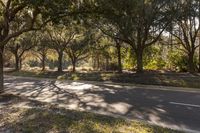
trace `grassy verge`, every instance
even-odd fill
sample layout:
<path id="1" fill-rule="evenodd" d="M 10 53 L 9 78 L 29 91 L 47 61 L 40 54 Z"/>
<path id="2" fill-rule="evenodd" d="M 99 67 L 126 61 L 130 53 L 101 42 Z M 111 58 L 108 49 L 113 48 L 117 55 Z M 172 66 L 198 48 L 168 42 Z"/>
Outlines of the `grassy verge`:
<path id="1" fill-rule="evenodd" d="M 71 80 L 100 81 L 110 81 L 120 83 L 131 83 L 135 84 L 154 85 L 158 85 L 169 86 L 180 87 L 199 88 L 200 88 L 200 83 L 199 85 L 200 80 L 200 76 L 198 75 L 194 75 L 186 73 L 158 73 L 160 72 L 138 74 L 132 73 L 134 74 L 129 73 L 125 73 L 121 74 L 112 72 L 98 72 L 78 73 L 73 73 L 65 72 L 61 73 L 53 72 L 39 72 L 22 71 L 18 72 L 13 72 L 5 73 L 9 75 L 20 76 L 35 77 L 46 78 L 50 78 L 66 80 Z"/>
<path id="2" fill-rule="evenodd" d="M 12 95 L 0 95 L 0 104 L 4 105 L 0 107 L 0 132 L 9 132 L 32 133 L 62 133 L 91 133 L 179 133 L 176 131 L 169 129 L 156 126 L 149 125 L 139 122 L 132 121 L 132 122 L 121 119 L 114 118 L 106 116 L 83 112 L 74 111 L 62 109 L 43 104 L 44 103 L 38 103 L 33 101 L 29 101 Z M 22 108 L 21 104 L 25 104 L 30 108 Z M 33 107 L 38 107 L 36 108 Z"/>

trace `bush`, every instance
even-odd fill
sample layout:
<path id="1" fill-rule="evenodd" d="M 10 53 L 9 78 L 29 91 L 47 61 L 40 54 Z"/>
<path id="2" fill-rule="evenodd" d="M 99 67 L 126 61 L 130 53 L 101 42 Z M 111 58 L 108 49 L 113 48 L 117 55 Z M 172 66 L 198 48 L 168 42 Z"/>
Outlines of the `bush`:
<path id="1" fill-rule="evenodd" d="M 132 70 L 136 68 L 136 65 L 137 61 L 136 63 L 135 51 L 134 53 L 132 48 L 128 48 L 127 51 L 124 51 L 125 55 L 124 57 L 123 68 L 128 70 Z"/>
<path id="2" fill-rule="evenodd" d="M 152 70 L 159 70 L 164 68 L 166 64 L 166 63 L 162 58 L 158 58 L 156 59 L 152 59 L 145 67 L 145 69 Z"/>
<path id="3" fill-rule="evenodd" d="M 162 55 L 162 53 L 161 49 L 163 49 L 163 48 L 162 44 L 161 46 L 152 46 L 145 49 L 144 54 L 144 61 L 143 59 L 144 64 L 144 68 L 150 70 L 158 70 L 163 69 L 166 65 L 166 63 L 161 55 Z"/>
<path id="4" fill-rule="evenodd" d="M 188 61 L 188 57 L 182 52 L 178 51 L 172 51 L 171 53 L 170 51 L 169 58 L 169 62 L 170 64 L 173 68 L 174 69 L 177 71 L 182 72 L 187 72 Z"/>
<path id="5" fill-rule="evenodd" d="M 31 67 L 37 67 L 39 64 L 37 60 L 31 60 L 27 62 L 28 66 Z"/>
<path id="6" fill-rule="evenodd" d="M 150 47 L 149 47 L 144 50 L 143 57 L 143 62 L 144 68 L 150 70 L 154 70 L 163 69 L 166 65 L 166 63 L 161 56 L 162 53 L 161 52 L 162 46 L 152 46 Z M 136 60 L 136 56 L 132 49 L 130 47 L 127 52 L 127 56 L 125 56 L 124 68 L 127 69 L 132 70 L 136 68 L 137 61 Z"/>
<path id="7" fill-rule="evenodd" d="M 117 71 L 118 69 L 118 64 L 114 63 L 110 63 L 107 69 L 109 71 Z"/>

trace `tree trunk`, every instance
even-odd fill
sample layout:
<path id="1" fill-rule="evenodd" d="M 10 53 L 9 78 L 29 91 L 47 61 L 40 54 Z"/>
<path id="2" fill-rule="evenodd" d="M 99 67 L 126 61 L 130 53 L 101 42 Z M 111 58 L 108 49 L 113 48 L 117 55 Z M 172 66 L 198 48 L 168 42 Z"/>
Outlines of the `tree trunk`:
<path id="1" fill-rule="evenodd" d="M 41 60 L 42 66 L 42 71 L 45 71 L 45 66 L 46 58 L 44 53 L 42 56 L 42 62 Z"/>
<path id="2" fill-rule="evenodd" d="M 97 57 L 97 70 L 101 69 L 100 68 L 100 65 L 99 54 Z"/>
<path id="3" fill-rule="evenodd" d="M 96 61 L 95 57 L 92 57 L 93 65 L 93 70 L 96 70 Z"/>
<path id="4" fill-rule="evenodd" d="M 23 61 L 21 57 L 19 60 L 19 70 L 21 70 L 23 65 L 22 66 L 22 61 Z"/>
<path id="5" fill-rule="evenodd" d="M 1 46 L 0 49 L 0 93 L 3 93 L 4 91 L 4 79 L 3 66 L 4 62 L 3 64 L 3 58 L 4 46 Z"/>
<path id="6" fill-rule="evenodd" d="M 143 71 L 143 50 L 142 49 L 138 49 L 136 52 L 137 68 L 136 72 L 137 70 L 137 73 L 142 73 Z"/>
<path id="7" fill-rule="evenodd" d="M 199 40 L 199 66 L 198 71 L 200 74 L 200 37 Z"/>
<path id="8" fill-rule="evenodd" d="M 76 72 L 76 61 L 72 61 L 73 68 L 72 71 L 73 73 Z"/>
<path id="9" fill-rule="evenodd" d="M 15 70 L 18 71 L 19 71 L 20 67 L 19 66 L 19 62 L 20 60 L 17 54 L 14 54 L 15 58 Z"/>
<path id="10" fill-rule="evenodd" d="M 109 71 L 109 57 L 106 57 L 105 66 L 105 70 L 108 71 Z"/>
<path id="11" fill-rule="evenodd" d="M 59 52 L 58 55 L 58 72 L 62 72 L 63 70 L 62 66 L 63 56 L 63 52 Z"/>
<path id="12" fill-rule="evenodd" d="M 117 53 L 118 61 L 118 72 L 121 73 L 122 73 L 122 69 L 121 56 L 121 45 L 119 43 L 115 43 L 118 45 L 116 45 L 117 49 Z"/>
<path id="13" fill-rule="evenodd" d="M 188 70 L 190 73 L 194 73 L 195 71 L 194 57 L 194 52 L 190 52 L 188 55 Z"/>

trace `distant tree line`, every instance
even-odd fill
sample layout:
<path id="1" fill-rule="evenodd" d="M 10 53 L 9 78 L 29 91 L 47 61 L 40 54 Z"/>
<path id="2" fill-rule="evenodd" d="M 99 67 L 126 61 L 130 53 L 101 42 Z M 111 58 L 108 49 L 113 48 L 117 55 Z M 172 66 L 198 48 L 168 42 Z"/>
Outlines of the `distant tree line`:
<path id="1" fill-rule="evenodd" d="M 0 0 L 0 87 L 0 91 L 3 92 L 3 66 L 9 57 L 13 56 L 15 61 L 15 68 L 17 72 L 22 68 L 24 58 L 36 57 L 40 63 L 42 71 L 45 71 L 48 62 L 50 62 L 49 56 L 51 55 L 56 62 L 58 72 L 63 72 L 63 63 L 67 58 L 71 63 L 73 72 L 76 72 L 76 67 L 79 62 L 89 63 L 95 70 L 115 70 L 121 73 L 125 69 L 133 69 L 140 74 L 146 69 L 168 69 L 186 71 L 193 73 L 200 71 L 200 52 L 199 48 L 200 42 L 200 0 L 125 0 L 96 0 L 92 1 L 72 0 L 55 1 L 51 0 L 47 1 L 41 0 L 37 1 L 15 0 Z"/>

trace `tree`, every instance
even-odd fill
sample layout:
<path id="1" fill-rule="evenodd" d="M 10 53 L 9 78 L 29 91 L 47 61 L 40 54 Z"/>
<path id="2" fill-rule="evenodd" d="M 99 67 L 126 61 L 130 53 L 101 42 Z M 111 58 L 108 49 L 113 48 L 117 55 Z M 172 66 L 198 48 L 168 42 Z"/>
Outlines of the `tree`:
<path id="1" fill-rule="evenodd" d="M 3 75 L 3 60 L 4 48 L 7 43 L 13 38 L 14 38 L 22 34 L 31 30 L 35 30 L 38 25 L 37 26 L 36 21 L 39 15 L 39 10 L 38 5 L 42 3 L 34 1 L 28 1 L 24 0 L 20 1 L 12 0 L 0 0 L 0 92 L 3 92 L 3 84 L 4 80 Z M 16 25 L 16 23 L 20 23 L 21 25 L 19 29 L 15 31 L 12 31 Z"/>
<path id="2" fill-rule="evenodd" d="M 67 53 L 71 61 L 73 67 L 72 71 L 75 72 L 76 70 L 76 66 L 77 62 L 83 60 L 89 56 L 89 45 L 91 41 L 90 34 L 88 32 L 84 32 L 86 33 L 77 34 L 76 38 L 72 41 L 66 49 L 66 53 Z"/>
<path id="3" fill-rule="evenodd" d="M 179 44 L 182 46 L 181 50 L 185 52 L 187 54 L 188 58 L 188 71 L 194 74 L 195 70 L 194 55 L 198 45 L 196 45 L 197 38 L 198 34 L 200 31 L 200 1 L 198 0 L 192 0 L 188 1 L 184 0 L 185 1 L 176 1 L 175 0 L 176 6 L 172 8 L 176 14 L 176 18 L 175 16 L 174 20 L 168 30 L 173 36 L 177 42 Z"/>
<path id="4" fill-rule="evenodd" d="M 110 49 L 112 45 L 110 39 L 102 34 L 100 32 L 99 34 L 95 34 L 94 37 L 94 42 L 91 43 L 94 45 L 91 45 L 91 51 L 90 53 L 92 58 L 93 68 L 96 70 L 108 70 L 109 68 L 110 61 L 111 57 L 110 53 Z"/>
<path id="5" fill-rule="evenodd" d="M 36 36 L 34 36 L 35 32 L 34 33 L 30 33 L 24 34 L 16 38 L 14 38 L 10 41 L 6 47 L 14 56 L 15 58 L 15 70 L 18 71 L 21 69 L 21 65 L 20 65 L 22 61 L 22 56 L 23 56 L 25 52 L 27 52 L 33 48 L 37 43 Z"/>
<path id="6" fill-rule="evenodd" d="M 105 32 L 107 31 L 102 30 L 103 33 L 109 37 L 111 37 L 114 41 L 114 47 L 115 47 L 117 51 L 117 55 L 118 67 L 118 72 L 121 73 L 122 73 L 122 66 L 121 53 L 122 43 L 123 43 L 119 38 L 118 40 L 119 36 L 119 33 L 115 34 L 115 36 L 110 36 L 110 34 L 108 33 Z"/>
<path id="7" fill-rule="evenodd" d="M 159 39 L 161 35 L 169 24 L 171 18 L 171 14 L 169 13 L 168 12 L 168 2 L 159 0 L 152 0 L 148 1 L 142 0 L 125 0 L 127 1 L 121 0 L 115 1 L 109 0 L 105 0 L 107 1 L 99 1 L 99 4 L 103 11 L 103 17 L 105 20 L 104 24 L 103 22 L 103 27 L 105 27 L 103 31 L 110 34 L 114 38 L 116 38 L 131 46 L 136 54 L 137 62 L 137 72 L 142 72 L 143 70 L 143 53 L 145 48 L 150 46 L 156 43 Z M 120 32 L 120 36 L 116 36 L 118 32 L 119 34 Z"/>
<path id="8" fill-rule="evenodd" d="M 62 66 L 63 60 L 64 51 L 65 51 L 67 47 L 74 38 L 76 33 L 75 32 L 72 28 L 72 27 L 62 25 L 58 25 L 56 26 L 51 26 L 51 28 L 49 27 L 48 31 L 47 31 L 51 42 L 49 43 L 50 47 L 51 48 L 55 50 L 57 52 L 58 56 L 58 72 L 62 72 L 63 68 Z"/>
<path id="9" fill-rule="evenodd" d="M 108 33 L 104 30 L 101 29 L 101 26 L 100 29 L 103 33 L 109 37 L 111 37 L 114 41 L 115 45 L 114 45 L 117 51 L 118 66 L 118 72 L 121 73 L 122 73 L 122 68 L 121 53 L 121 47 L 123 46 L 121 46 L 123 42 L 119 39 L 117 38 L 120 38 L 120 33 L 117 33 L 113 36 Z"/>
<path id="10" fill-rule="evenodd" d="M 5 46 L 11 39 L 16 37 L 26 32 L 28 32 L 32 30 L 39 30 L 44 27 L 47 23 L 52 21 L 57 22 L 59 22 L 61 18 L 68 16 L 75 16 L 82 13 L 88 13 L 87 8 L 83 6 L 85 2 L 67 0 L 61 1 L 54 1 L 34 0 L 0 0 L 0 93 L 3 92 L 4 77 L 3 76 L 3 60 L 4 48 Z M 11 30 L 15 29 L 16 24 L 20 24 L 19 29 L 13 31 Z"/>
<path id="11" fill-rule="evenodd" d="M 48 51 L 50 47 L 49 46 L 49 41 L 50 43 L 48 36 L 49 35 L 45 33 L 45 30 L 41 30 L 43 31 L 37 32 L 37 44 L 35 48 L 36 49 L 33 49 L 35 54 L 34 55 L 40 60 L 42 69 L 41 71 L 45 71 L 46 69 L 46 64 Z"/>
<path id="12" fill-rule="evenodd" d="M 43 71 L 47 70 L 46 69 L 46 65 L 45 65 L 47 57 L 48 49 L 48 48 L 47 44 L 45 40 L 41 40 L 41 41 L 38 47 L 37 46 L 38 50 L 37 48 L 37 53 L 40 55 L 38 56 L 41 62 L 42 70 Z"/>

